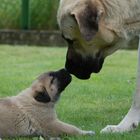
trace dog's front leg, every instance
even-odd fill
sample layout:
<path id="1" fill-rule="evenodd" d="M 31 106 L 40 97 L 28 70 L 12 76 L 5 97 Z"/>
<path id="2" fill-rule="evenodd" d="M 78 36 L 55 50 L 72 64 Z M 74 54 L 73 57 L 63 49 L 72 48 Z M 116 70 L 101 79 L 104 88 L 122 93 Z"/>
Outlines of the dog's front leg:
<path id="1" fill-rule="evenodd" d="M 117 125 L 109 125 L 105 127 L 105 128 L 101 130 L 101 133 L 122 132 L 126 132 L 134 130 L 138 125 L 140 121 L 140 35 L 139 37 L 139 46 L 138 57 L 139 55 L 138 60 L 138 74 L 137 78 L 136 93 L 134 96 L 132 105 L 129 111 L 123 120 Z"/>
<path id="2" fill-rule="evenodd" d="M 54 122 L 53 122 L 51 126 L 53 131 L 54 131 L 59 135 L 60 134 L 61 136 L 61 134 L 76 135 L 91 135 L 91 136 L 95 134 L 96 133 L 92 131 L 88 131 L 82 130 L 72 125 L 62 122 L 58 120 Z"/>

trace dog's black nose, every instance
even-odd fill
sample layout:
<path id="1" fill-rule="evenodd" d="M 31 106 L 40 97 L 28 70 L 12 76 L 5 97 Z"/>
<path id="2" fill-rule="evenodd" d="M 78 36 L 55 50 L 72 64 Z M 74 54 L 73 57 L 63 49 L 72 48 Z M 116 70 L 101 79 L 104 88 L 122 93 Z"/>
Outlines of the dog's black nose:
<path id="1" fill-rule="evenodd" d="M 80 55 L 75 55 L 75 56 L 70 58 L 68 57 L 67 57 L 65 65 L 65 67 L 69 73 L 70 73 L 76 76 L 77 78 L 85 80 L 83 79 L 89 79 L 91 74 L 92 73 L 96 73 L 100 72 L 101 69 L 104 61 L 104 58 L 93 58 L 90 56 L 89 56 L 85 58 L 84 58 Z"/>

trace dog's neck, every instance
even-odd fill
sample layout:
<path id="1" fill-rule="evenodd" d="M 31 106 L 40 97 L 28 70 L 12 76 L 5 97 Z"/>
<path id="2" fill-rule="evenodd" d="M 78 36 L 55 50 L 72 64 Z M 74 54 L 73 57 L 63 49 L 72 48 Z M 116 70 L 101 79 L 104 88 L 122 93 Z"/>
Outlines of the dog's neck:
<path id="1" fill-rule="evenodd" d="M 138 36 L 140 32 L 140 10 L 139 6 L 140 6 L 139 0 L 133 0 L 132 4 L 127 0 L 100 0 L 102 5 L 103 6 L 105 10 L 104 23 L 102 23 L 108 28 L 115 31 L 113 32 L 117 32 L 115 33 L 122 38 L 130 39 L 129 38 L 130 37 L 137 34 Z M 133 24 L 137 24 L 133 26 Z M 135 30 L 134 28 L 135 26 Z"/>
<path id="2" fill-rule="evenodd" d="M 108 18 L 110 17 L 112 20 L 113 16 L 115 18 L 124 19 L 122 20 L 137 17 L 140 13 L 140 8 L 139 10 L 140 3 L 139 5 L 139 0 L 132 0 L 136 2 L 132 2 L 132 4 L 129 4 L 131 3 L 127 0 L 119 1 L 121 0 L 100 0 L 104 7 Z M 136 12 L 133 12 L 134 11 Z"/>

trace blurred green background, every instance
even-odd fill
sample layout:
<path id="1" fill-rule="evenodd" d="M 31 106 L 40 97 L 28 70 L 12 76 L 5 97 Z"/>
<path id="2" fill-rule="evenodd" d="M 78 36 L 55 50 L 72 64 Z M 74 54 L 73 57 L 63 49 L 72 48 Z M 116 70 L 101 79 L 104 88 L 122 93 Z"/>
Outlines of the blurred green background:
<path id="1" fill-rule="evenodd" d="M 59 1 L 60 0 L 28 0 L 29 2 L 29 7 L 30 25 L 29 29 L 44 30 L 53 30 L 57 29 L 57 25 L 56 18 L 57 9 Z M 0 29 L 21 29 L 21 21 L 22 15 L 21 11 L 22 7 L 22 0 L 0 0 Z"/>

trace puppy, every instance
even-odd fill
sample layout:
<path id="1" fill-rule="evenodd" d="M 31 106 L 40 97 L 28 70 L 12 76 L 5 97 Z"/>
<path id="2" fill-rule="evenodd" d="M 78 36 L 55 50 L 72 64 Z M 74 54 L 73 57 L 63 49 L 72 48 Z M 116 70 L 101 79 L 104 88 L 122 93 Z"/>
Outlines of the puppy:
<path id="1" fill-rule="evenodd" d="M 9 137 L 32 136 L 41 136 L 45 138 L 45 137 L 56 136 L 63 134 L 78 135 L 92 135 L 95 133 L 92 131 L 84 131 L 74 126 L 60 121 L 57 117 L 55 110 L 55 105 L 59 98 L 61 93 L 71 81 L 71 77 L 69 73 L 64 69 L 54 72 L 45 73 L 41 75 L 35 80 L 31 86 L 23 91 L 18 95 L 17 96 L 0 99 L 0 137 L 2 138 Z"/>

